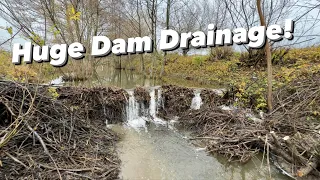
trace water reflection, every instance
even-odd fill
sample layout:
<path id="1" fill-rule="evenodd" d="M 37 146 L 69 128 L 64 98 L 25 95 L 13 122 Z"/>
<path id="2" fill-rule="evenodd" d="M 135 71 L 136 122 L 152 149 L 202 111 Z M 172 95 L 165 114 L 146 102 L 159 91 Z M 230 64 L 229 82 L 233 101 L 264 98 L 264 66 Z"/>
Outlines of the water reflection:
<path id="1" fill-rule="evenodd" d="M 161 85 L 161 82 L 155 78 L 149 78 L 145 75 L 139 74 L 132 70 L 125 70 L 115 69 L 115 68 L 111 66 L 107 66 L 103 65 L 105 66 L 99 66 L 93 76 L 85 81 L 77 82 L 72 82 L 66 83 L 70 85 L 83 86 L 89 87 L 100 86 L 113 86 L 126 89 L 130 89 L 135 87 L 138 86 L 144 86 L 148 87 Z"/>

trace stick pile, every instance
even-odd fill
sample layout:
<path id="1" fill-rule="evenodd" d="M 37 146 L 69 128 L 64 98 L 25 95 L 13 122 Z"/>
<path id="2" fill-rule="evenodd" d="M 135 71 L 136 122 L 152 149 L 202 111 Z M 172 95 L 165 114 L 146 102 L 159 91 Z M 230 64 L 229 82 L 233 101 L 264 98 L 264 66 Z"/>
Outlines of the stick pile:
<path id="1" fill-rule="evenodd" d="M 256 121 L 247 118 L 245 110 L 238 109 L 230 111 L 225 111 L 218 107 L 221 103 L 217 102 L 216 106 L 209 104 L 199 110 L 190 110 L 181 115 L 180 120 L 183 125 L 194 131 L 194 138 L 191 139 L 204 141 L 207 146 L 208 151 L 225 155 L 231 161 L 247 162 L 250 158 L 260 150 L 266 153 L 270 153 L 274 160 L 281 168 L 295 177 L 305 177 L 309 175 L 315 177 L 320 177 L 319 169 L 320 167 L 320 88 L 320 74 L 304 79 L 297 80 L 289 85 L 278 90 L 274 95 L 276 104 L 273 112 L 269 113 L 265 120 L 261 121 Z"/>
<path id="2" fill-rule="evenodd" d="M 194 98 L 194 93 L 192 89 L 183 87 L 180 87 L 172 85 L 166 85 L 161 87 L 162 89 L 163 106 L 159 108 L 159 116 L 165 119 L 169 119 L 173 116 L 178 116 L 189 109 L 192 101 L 193 96 Z"/>
<path id="3" fill-rule="evenodd" d="M 0 152 L 0 179 L 113 179 L 118 177 L 120 160 L 118 159 L 114 148 L 114 144 L 117 138 L 111 131 L 105 128 L 105 121 L 104 117 L 109 117 L 110 121 L 116 121 L 120 119 L 118 116 L 124 106 L 123 102 L 126 102 L 126 96 L 124 92 L 120 90 L 104 89 L 96 89 L 60 88 L 44 87 L 19 84 L 11 82 L 0 82 Z"/>

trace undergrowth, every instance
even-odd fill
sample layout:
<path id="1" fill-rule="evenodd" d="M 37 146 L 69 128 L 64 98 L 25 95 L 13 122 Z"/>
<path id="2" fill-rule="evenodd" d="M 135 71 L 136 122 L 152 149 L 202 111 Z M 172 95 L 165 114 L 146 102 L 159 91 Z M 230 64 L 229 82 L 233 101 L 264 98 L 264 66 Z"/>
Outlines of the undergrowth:
<path id="1" fill-rule="evenodd" d="M 54 72 L 57 71 L 49 64 L 37 64 L 39 63 L 28 64 L 14 65 L 11 61 L 11 53 L 3 50 L 0 50 L 0 73 L 1 79 L 12 80 L 22 82 L 44 82 L 48 80 L 54 76 Z"/>

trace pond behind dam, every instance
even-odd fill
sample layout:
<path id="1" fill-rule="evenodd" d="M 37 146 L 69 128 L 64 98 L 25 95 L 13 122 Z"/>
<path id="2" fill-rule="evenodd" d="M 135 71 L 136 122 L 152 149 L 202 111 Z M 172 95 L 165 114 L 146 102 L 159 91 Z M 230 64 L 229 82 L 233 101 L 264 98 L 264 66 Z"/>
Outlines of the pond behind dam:
<path id="1" fill-rule="evenodd" d="M 222 88 L 215 85 L 206 85 L 194 80 L 189 80 L 179 77 L 172 78 L 166 79 L 170 82 L 165 82 L 156 76 L 152 78 L 152 77 L 147 76 L 140 74 L 133 70 L 115 69 L 112 65 L 106 64 L 108 65 L 102 65 L 97 67 L 96 71 L 93 76 L 89 77 L 89 79 L 82 81 L 66 82 L 65 85 L 80 86 L 90 87 L 101 86 L 113 86 L 125 89 L 129 89 L 137 87 L 137 86 L 146 87 L 160 86 L 166 84 L 171 84 L 188 87 L 214 88 Z M 54 83 L 59 83 L 59 81 L 55 81 Z"/>

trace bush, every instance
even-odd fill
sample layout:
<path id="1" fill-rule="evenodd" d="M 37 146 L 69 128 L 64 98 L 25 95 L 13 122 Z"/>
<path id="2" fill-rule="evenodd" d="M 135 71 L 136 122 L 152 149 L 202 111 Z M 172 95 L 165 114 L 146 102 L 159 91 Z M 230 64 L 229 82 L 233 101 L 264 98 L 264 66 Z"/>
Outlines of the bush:
<path id="1" fill-rule="evenodd" d="M 256 50 L 250 49 L 246 52 L 241 53 L 239 60 L 240 60 L 242 66 L 247 67 L 254 67 L 261 66 L 266 67 L 266 58 L 265 54 L 264 49 L 258 49 Z"/>
<path id="2" fill-rule="evenodd" d="M 284 57 L 284 61 L 287 65 L 289 63 L 291 64 L 295 63 L 302 64 L 306 62 L 315 63 L 319 63 L 320 61 L 320 48 L 319 46 L 317 47 L 312 47 L 296 49 L 290 49 L 290 50 Z"/>
<path id="3" fill-rule="evenodd" d="M 205 56 L 195 56 L 197 57 L 193 57 L 192 62 L 192 64 L 198 66 L 202 66 L 207 59 L 207 57 Z"/>
<path id="4" fill-rule="evenodd" d="M 211 61 L 222 60 L 231 60 L 234 55 L 234 51 L 232 47 L 228 46 L 224 46 L 222 47 L 215 47 L 210 49 L 210 59 Z"/>
<path id="5" fill-rule="evenodd" d="M 279 48 L 281 49 L 273 50 L 272 53 L 272 64 L 277 65 L 286 64 L 290 63 L 288 64 L 292 64 L 296 62 L 295 61 L 287 62 L 289 61 L 284 61 L 284 57 L 289 53 L 289 49 L 287 48 Z"/>

